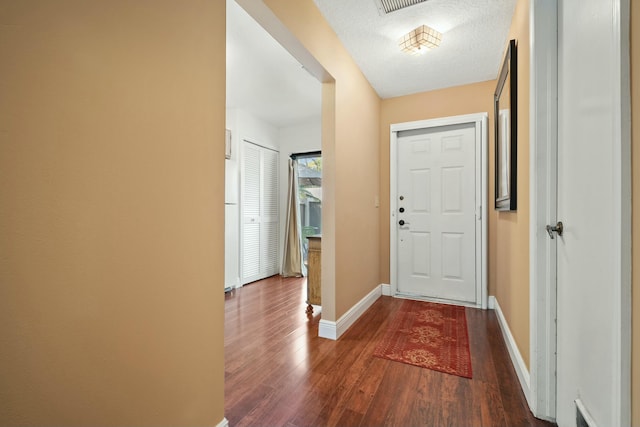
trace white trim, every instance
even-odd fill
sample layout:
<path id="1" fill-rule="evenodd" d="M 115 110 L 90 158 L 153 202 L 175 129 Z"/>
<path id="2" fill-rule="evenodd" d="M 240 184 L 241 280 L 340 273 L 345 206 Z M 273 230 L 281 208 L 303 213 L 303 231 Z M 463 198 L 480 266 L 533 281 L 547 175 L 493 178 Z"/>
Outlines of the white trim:
<path id="1" fill-rule="evenodd" d="M 319 325 L 318 336 L 324 338 L 335 340 L 339 339 L 362 315 L 382 294 L 382 286 L 376 286 L 373 290 L 352 307 L 335 322 L 320 319 Z"/>
<path id="2" fill-rule="evenodd" d="M 493 295 L 489 299 L 489 307 L 493 306 L 501 329 L 504 340 L 523 392 L 530 408 L 531 406 L 530 374 L 518 348 L 518 347 L 501 310 L 500 306 L 497 300 Z"/>
<path id="3" fill-rule="evenodd" d="M 488 199 L 488 143 L 488 115 L 484 114 L 477 122 L 476 131 L 476 135 L 481 143 L 480 146 L 480 156 L 476 153 L 477 165 L 480 169 L 476 169 L 476 174 L 480 176 L 478 193 L 481 201 L 480 208 L 480 226 L 477 230 L 476 248 L 480 253 L 480 258 L 477 258 L 477 262 L 476 267 L 477 271 L 476 276 L 480 281 L 480 308 L 487 309 L 488 303 L 488 270 L 487 266 L 488 260 L 488 207 L 486 202 Z"/>
<path id="4" fill-rule="evenodd" d="M 337 340 L 337 326 L 336 322 L 330 321 L 323 319 L 319 320 L 318 335 L 319 337 L 333 340 Z"/>
<path id="5" fill-rule="evenodd" d="M 229 423 L 227 419 L 225 418 L 223 418 L 222 421 L 219 422 L 216 427 L 229 427 Z"/>
<path id="6" fill-rule="evenodd" d="M 614 115 L 619 124 L 614 129 L 613 142 L 613 149 L 614 169 L 621 173 L 614 175 L 614 220 L 619 226 L 612 229 L 615 240 L 615 259 L 619 260 L 613 282 L 620 286 L 613 286 L 614 302 L 613 313 L 620 313 L 615 317 L 614 354 L 613 374 L 614 378 L 614 393 L 610 397 L 614 410 L 613 425 L 624 427 L 631 425 L 631 331 L 632 327 L 631 318 L 631 236 L 632 226 L 631 211 L 632 185 L 631 168 L 631 143 L 630 52 L 630 0 L 618 0 L 613 2 L 613 11 L 614 53 L 618 56 L 612 65 L 616 67 L 615 80 L 615 90 L 612 96 Z"/>
<path id="7" fill-rule="evenodd" d="M 381 284 L 381 292 L 383 296 L 392 296 L 391 284 Z"/>
<path id="8" fill-rule="evenodd" d="M 530 228 L 529 232 L 530 252 L 530 366 L 531 370 L 530 383 L 531 395 L 530 408 L 535 417 L 555 421 L 556 413 L 556 320 L 557 314 L 556 303 L 556 251 L 557 239 L 550 239 L 545 229 L 546 224 L 555 224 L 557 220 L 556 196 L 557 190 L 557 163 L 558 107 L 557 68 L 558 53 L 557 42 L 558 20 L 557 0 L 539 0 L 530 3 L 530 141 L 535 142 L 530 144 Z"/>
<path id="9" fill-rule="evenodd" d="M 594 419 L 580 398 L 579 400 L 579 398 L 574 401 L 576 405 L 577 408 L 581 414 L 588 427 L 598 427 Z"/>
<path id="10" fill-rule="evenodd" d="M 390 271 L 391 291 L 392 295 L 400 297 L 415 298 L 411 296 L 398 294 L 397 283 L 397 230 L 395 218 L 397 207 L 397 132 L 402 131 L 470 123 L 475 124 L 476 134 L 476 139 L 479 143 L 479 149 L 476 149 L 476 199 L 480 204 L 479 208 L 480 218 L 476 217 L 478 224 L 476 228 L 476 302 L 470 306 L 483 309 L 487 309 L 488 288 L 487 283 L 487 245 L 488 241 L 487 234 L 488 214 L 487 210 L 488 190 L 488 113 L 476 113 L 471 114 L 393 124 L 390 125 L 390 224 Z"/>
<path id="11" fill-rule="evenodd" d="M 397 230 L 396 226 L 397 196 L 397 134 L 398 130 L 394 129 L 393 123 L 390 127 L 390 167 L 389 178 L 390 184 L 389 188 L 390 194 L 389 203 L 390 213 L 389 217 L 390 243 L 390 284 L 392 296 L 397 293 Z"/>

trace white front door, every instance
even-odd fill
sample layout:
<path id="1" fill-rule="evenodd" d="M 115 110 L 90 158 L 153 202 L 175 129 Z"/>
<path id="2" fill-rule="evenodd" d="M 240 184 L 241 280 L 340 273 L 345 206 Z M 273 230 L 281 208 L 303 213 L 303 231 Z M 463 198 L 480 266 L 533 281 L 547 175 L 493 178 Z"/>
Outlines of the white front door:
<path id="1" fill-rule="evenodd" d="M 424 298 L 472 304 L 478 304 L 476 276 L 476 210 L 480 204 L 476 199 L 476 128 L 473 122 L 464 124 L 417 129 L 397 132 L 397 182 L 395 219 L 397 230 L 397 294 Z"/>
<path id="2" fill-rule="evenodd" d="M 628 50 L 628 2 L 617 0 L 561 0 L 559 4 L 558 63 L 558 178 L 557 217 L 564 225 L 563 235 L 557 238 L 557 400 L 557 422 L 560 427 L 577 425 L 576 418 L 582 416 L 593 426 L 629 426 L 629 312 L 626 292 L 629 288 L 630 226 L 628 201 L 630 197 L 628 126 L 624 118 L 625 103 L 629 70 L 623 66 Z"/>

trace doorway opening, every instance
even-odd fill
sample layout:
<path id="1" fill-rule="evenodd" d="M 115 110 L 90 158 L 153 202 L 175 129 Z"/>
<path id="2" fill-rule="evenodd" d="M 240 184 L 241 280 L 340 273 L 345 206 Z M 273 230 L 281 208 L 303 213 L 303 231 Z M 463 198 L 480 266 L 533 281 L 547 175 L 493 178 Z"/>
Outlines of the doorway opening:
<path id="1" fill-rule="evenodd" d="M 288 157 L 290 153 L 319 151 L 321 146 L 321 84 L 249 13 L 245 5 L 235 0 L 227 0 L 227 59 L 226 126 L 229 139 L 225 165 L 225 290 L 230 290 L 282 272 L 287 205 Z M 315 210 L 314 199 L 309 199 L 309 213 L 312 223 Z"/>
<path id="2" fill-rule="evenodd" d="M 300 234 L 302 238 L 303 258 L 303 263 L 308 264 L 308 237 L 322 234 L 322 156 L 320 152 L 311 152 L 313 153 L 293 154 L 292 158 L 296 164 L 298 180 L 298 202 L 300 222 Z"/>

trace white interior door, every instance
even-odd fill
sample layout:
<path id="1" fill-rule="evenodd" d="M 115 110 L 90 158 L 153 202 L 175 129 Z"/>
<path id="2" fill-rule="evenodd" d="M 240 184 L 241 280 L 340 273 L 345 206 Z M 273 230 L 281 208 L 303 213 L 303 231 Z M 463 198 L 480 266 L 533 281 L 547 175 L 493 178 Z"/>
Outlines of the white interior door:
<path id="1" fill-rule="evenodd" d="M 279 209 L 279 184 L 278 175 L 279 153 L 269 149 L 263 149 L 262 154 L 262 195 L 261 218 L 261 257 L 261 276 L 268 277 L 279 273 L 278 256 Z"/>
<path id="2" fill-rule="evenodd" d="M 243 149 L 241 175 L 242 225 L 242 248 L 241 253 L 242 265 L 242 284 L 258 280 L 278 273 L 278 227 L 279 223 L 278 200 L 278 152 L 244 141 Z"/>
<path id="3" fill-rule="evenodd" d="M 628 10 L 620 0 L 561 0 L 559 4 L 558 67 L 559 120 L 558 125 L 558 218 L 564 225 L 563 235 L 557 238 L 557 303 L 558 313 L 557 334 L 557 421 L 559 426 L 577 426 L 578 408 L 590 426 L 624 426 L 629 424 L 628 343 L 629 325 L 624 290 L 628 285 L 630 247 L 626 241 L 631 227 L 628 219 L 629 151 L 625 139 L 624 118 L 625 80 L 629 78 L 621 55 L 628 46 L 628 34 L 624 30 L 624 21 L 629 19 Z"/>
<path id="4" fill-rule="evenodd" d="M 395 220 L 397 228 L 397 294 L 473 304 L 478 303 L 476 276 L 476 210 L 479 204 L 476 198 L 476 129 L 473 123 L 462 124 L 397 132 L 397 183 Z"/>

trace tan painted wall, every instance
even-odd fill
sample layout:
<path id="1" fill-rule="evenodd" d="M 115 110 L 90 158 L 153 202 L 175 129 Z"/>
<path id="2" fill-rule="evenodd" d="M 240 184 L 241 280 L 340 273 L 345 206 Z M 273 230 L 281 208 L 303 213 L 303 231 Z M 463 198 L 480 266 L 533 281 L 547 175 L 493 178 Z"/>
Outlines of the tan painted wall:
<path id="1" fill-rule="evenodd" d="M 632 246 L 632 374 L 632 426 L 640 426 L 640 248 L 640 209 L 640 29 L 640 8 L 637 2 L 631 2 L 631 77 L 632 117 Z"/>
<path id="2" fill-rule="evenodd" d="M 225 2 L 138 0 L 3 1 L 0 13 L 0 174 L 0 425 L 29 425 L 100 426 L 104 425 L 215 426 L 223 419 L 224 362 L 223 357 L 223 146 L 225 81 Z"/>
<path id="3" fill-rule="evenodd" d="M 327 96 L 327 91 L 334 91 L 329 102 L 323 101 L 323 224 L 323 319 L 335 321 L 380 283 L 378 269 L 371 261 L 379 259 L 379 210 L 374 203 L 378 195 L 380 99 L 377 95 L 324 19 L 312 0 L 265 0 L 264 2 L 335 80 L 323 89 L 323 96 Z M 331 299 L 331 277 L 335 277 L 335 300 Z M 333 134 L 326 127 L 332 120 L 335 124 Z"/>
<path id="4" fill-rule="evenodd" d="M 512 22 L 509 38 L 518 40 L 518 111 L 517 208 L 516 212 L 498 212 L 494 210 L 489 210 L 489 278 L 490 294 L 495 295 L 526 364 L 529 365 L 529 217 L 529 68 L 529 0 L 518 0 Z M 495 145 L 490 143 L 490 170 L 494 170 L 494 159 Z M 494 175 L 490 175 L 489 187 L 491 194 L 494 187 Z"/>
<path id="5" fill-rule="evenodd" d="M 496 81 L 478 83 L 400 97 L 386 99 L 382 101 L 382 108 L 380 128 L 380 190 L 381 194 L 380 217 L 380 256 L 379 265 L 381 282 L 390 284 L 390 177 L 390 125 L 398 123 L 477 113 L 489 113 L 489 138 L 493 138 L 493 95 L 495 88 Z"/>

